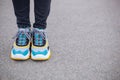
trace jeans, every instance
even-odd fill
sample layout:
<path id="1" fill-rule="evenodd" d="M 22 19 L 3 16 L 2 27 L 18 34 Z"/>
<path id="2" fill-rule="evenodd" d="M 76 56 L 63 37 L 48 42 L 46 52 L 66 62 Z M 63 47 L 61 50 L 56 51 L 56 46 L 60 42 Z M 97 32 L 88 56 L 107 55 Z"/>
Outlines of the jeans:
<path id="1" fill-rule="evenodd" d="M 12 0 L 14 9 L 15 15 L 17 19 L 17 24 L 19 28 L 22 28 L 31 27 L 29 15 L 30 9 L 30 0 Z M 47 24 L 47 22 L 46 21 L 50 11 L 50 8 L 51 0 L 34 0 L 34 9 L 35 19 L 35 23 L 33 25 L 34 29 L 35 28 L 45 29 Z"/>

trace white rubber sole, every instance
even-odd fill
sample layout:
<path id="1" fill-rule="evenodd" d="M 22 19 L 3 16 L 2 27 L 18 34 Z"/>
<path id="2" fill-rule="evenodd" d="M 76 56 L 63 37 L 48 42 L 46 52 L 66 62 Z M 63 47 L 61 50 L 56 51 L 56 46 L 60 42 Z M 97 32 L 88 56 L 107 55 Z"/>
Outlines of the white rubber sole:
<path id="1" fill-rule="evenodd" d="M 48 60 L 49 59 L 51 55 L 51 51 L 49 50 L 47 54 L 48 55 L 37 54 L 39 55 L 33 56 L 31 52 L 31 59 L 34 60 Z"/>
<path id="2" fill-rule="evenodd" d="M 30 50 L 29 52 L 26 56 L 19 54 L 14 55 L 11 50 L 10 58 L 14 60 L 26 60 L 30 58 Z"/>

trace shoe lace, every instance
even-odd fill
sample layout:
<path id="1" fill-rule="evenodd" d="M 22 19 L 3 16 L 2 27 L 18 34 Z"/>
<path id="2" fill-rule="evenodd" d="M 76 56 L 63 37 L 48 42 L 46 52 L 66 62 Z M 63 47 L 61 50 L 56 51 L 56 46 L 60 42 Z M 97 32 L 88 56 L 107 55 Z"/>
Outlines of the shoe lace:
<path id="1" fill-rule="evenodd" d="M 25 46 L 28 38 L 29 42 L 31 38 L 31 35 L 29 31 L 31 30 L 28 29 L 19 29 L 15 36 L 14 35 L 13 39 L 17 39 L 18 37 L 17 44 L 23 46 L 24 44 Z"/>
<path id="2" fill-rule="evenodd" d="M 44 41 L 46 38 L 45 34 L 46 34 L 44 30 L 39 30 L 41 29 L 34 28 L 33 32 L 34 34 L 34 45 L 41 45 L 39 46 L 44 45 Z"/>

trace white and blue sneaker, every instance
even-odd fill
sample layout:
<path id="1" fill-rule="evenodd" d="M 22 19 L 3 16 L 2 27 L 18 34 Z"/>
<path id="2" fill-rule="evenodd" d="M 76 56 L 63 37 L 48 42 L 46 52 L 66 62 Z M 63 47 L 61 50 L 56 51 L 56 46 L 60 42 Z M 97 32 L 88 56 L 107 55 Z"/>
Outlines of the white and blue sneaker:
<path id="1" fill-rule="evenodd" d="M 34 60 L 48 60 L 50 58 L 51 54 L 48 43 L 48 41 L 45 30 L 43 29 L 34 28 L 33 30 L 32 37 L 33 38 L 32 41 L 31 54 L 31 59 Z"/>
<path id="2" fill-rule="evenodd" d="M 19 60 L 25 60 L 30 58 L 30 45 L 31 41 L 30 43 L 31 39 L 31 32 L 30 28 L 19 28 L 17 33 L 14 38 L 15 38 L 14 44 L 13 44 L 10 57 L 12 58 L 10 59 Z"/>

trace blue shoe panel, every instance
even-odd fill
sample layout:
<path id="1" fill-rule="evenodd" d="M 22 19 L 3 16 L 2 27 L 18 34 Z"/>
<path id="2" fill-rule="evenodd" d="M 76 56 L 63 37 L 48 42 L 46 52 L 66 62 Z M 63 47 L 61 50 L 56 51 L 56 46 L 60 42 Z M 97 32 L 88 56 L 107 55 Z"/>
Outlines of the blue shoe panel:
<path id="1" fill-rule="evenodd" d="M 33 50 L 32 51 L 33 56 L 35 56 L 39 54 L 46 55 L 47 55 L 48 51 L 48 49 L 46 49 L 42 51 L 37 51 L 37 52 Z"/>
<path id="2" fill-rule="evenodd" d="M 19 54 L 21 54 L 25 56 L 28 54 L 29 50 L 28 49 L 24 51 L 17 50 L 17 52 L 14 48 L 12 51 L 14 55 Z"/>

